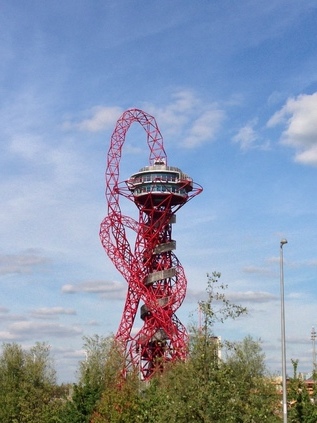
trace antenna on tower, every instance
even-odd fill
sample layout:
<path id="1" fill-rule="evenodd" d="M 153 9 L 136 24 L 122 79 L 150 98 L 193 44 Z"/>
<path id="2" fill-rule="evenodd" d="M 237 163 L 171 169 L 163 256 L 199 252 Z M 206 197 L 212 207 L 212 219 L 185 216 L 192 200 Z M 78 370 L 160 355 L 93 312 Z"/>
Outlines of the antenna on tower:
<path id="1" fill-rule="evenodd" d="M 313 371 L 315 370 L 316 364 L 316 353 L 315 346 L 316 336 L 316 332 L 315 327 L 312 327 L 311 332 L 311 337 L 313 349 L 313 361 L 312 359 L 313 365 Z"/>

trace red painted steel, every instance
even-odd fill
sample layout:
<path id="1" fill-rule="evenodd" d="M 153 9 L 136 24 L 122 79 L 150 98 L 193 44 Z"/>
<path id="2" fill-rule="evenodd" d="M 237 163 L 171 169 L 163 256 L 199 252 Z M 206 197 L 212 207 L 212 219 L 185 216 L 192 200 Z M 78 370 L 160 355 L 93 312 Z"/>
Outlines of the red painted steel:
<path id="1" fill-rule="evenodd" d="M 126 371 L 133 367 L 140 369 L 142 379 L 149 379 L 157 369 L 162 369 L 165 362 L 186 358 L 188 337 L 185 328 L 176 316 L 175 312 L 183 302 L 186 292 L 187 282 L 183 268 L 173 251 L 176 243 L 172 238 L 172 223 L 175 212 L 192 198 L 201 192 L 202 188 L 181 172 L 180 169 L 167 166 L 167 158 L 163 145 L 163 139 L 154 117 L 138 109 L 131 109 L 124 112 L 118 120 L 112 136 L 107 158 L 106 183 L 106 197 L 108 205 L 108 214 L 101 223 L 100 236 L 103 247 L 111 260 L 128 283 L 128 290 L 123 313 L 116 337 L 122 344 L 126 354 Z M 149 166 L 142 169 L 124 183 L 119 183 L 119 169 L 121 153 L 127 132 L 133 122 L 139 122 L 146 132 L 149 151 Z M 123 215 L 120 208 L 120 195 L 134 202 L 139 209 L 139 221 Z M 140 310 L 143 326 L 136 334 L 132 331 L 138 309 Z M 127 238 L 126 229 L 134 231 L 136 240 L 133 251 Z M 156 175 L 155 179 L 145 183 L 143 173 L 150 178 Z M 178 179 L 171 179 L 178 170 Z M 157 176 L 163 168 L 163 176 Z"/>

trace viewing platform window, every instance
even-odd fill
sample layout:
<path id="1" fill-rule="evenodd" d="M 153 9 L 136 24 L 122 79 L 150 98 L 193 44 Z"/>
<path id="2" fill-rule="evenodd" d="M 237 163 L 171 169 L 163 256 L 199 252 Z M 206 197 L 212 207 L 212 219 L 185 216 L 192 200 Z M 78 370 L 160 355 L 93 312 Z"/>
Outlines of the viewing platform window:
<path id="1" fill-rule="evenodd" d="M 180 188 L 174 185 L 162 185 L 155 184 L 151 185 L 148 185 L 136 188 L 134 191 L 134 195 L 139 195 L 152 192 L 153 193 L 157 192 L 158 193 L 173 193 L 177 194 L 182 195 L 182 196 L 187 195 L 187 191 L 183 188 Z"/>
<path id="2" fill-rule="evenodd" d="M 133 184 L 139 183 L 150 182 L 160 181 L 163 182 L 177 182 L 179 178 L 179 174 L 177 173 L 167 173 L 161 172 L 163 173 L 148 173 L 136 175 L 136 176 L 131 178 L 129 182 Z"/>

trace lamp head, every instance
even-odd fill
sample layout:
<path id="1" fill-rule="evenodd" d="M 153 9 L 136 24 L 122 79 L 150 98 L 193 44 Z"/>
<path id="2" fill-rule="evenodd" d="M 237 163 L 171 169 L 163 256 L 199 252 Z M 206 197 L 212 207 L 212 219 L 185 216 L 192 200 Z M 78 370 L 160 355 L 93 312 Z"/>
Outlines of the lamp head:
<path id="1" fill-rule="evenodd" d="M 282 239 L 280 242 L 281 249 L 283 246 L 283 245 L 288 243 L 289 242 L 285 239 Z"/>

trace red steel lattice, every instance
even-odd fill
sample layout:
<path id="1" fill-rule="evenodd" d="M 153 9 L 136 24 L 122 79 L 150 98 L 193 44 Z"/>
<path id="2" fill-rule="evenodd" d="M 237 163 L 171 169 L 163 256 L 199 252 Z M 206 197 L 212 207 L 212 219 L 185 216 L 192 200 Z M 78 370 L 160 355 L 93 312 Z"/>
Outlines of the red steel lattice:
<path id="1" fill-rule="evenodd" d="M 112 136 L 107 158 L 106 183 L 106 196 L 108 207 L 108 214 L 101 223 L 100 236 L 103 247 L 111 260 L 128 283 L 128 289 L 123 313 L 116 337 L 122 344 L 126 354 L 126 371 L 137 366 L 140 370 L 142 379 L 149 379 L 156 369 L 161 369 L 165 362 L 186 358 L 188 336 L 185 328 L 175 314 L 185 298 L 187 282 L 183 267 L 174 253 L 177 244 L 172 238 L 172 225 L 175 220 L 175 212 L 188 201 L 202 191 L 201 187 L 193 182 L 191 178 L 175 167 L 167 166 L 167 158 L 163 145 L 163 139 L 154 117 L 138 109 L 126 110 L 118 120 Z M 149 151 L 149 164 L 123 183 L 119 183 L 119 168 L 123 144 L 128 130 L 133 122 L 139 122 L 146 132 Z M 139 221 L 122 214 L 119 200 L 121 195 L 135 203 L 139 211 Z M 135 335 L 132 330 L 139 307 L 143 326 Z M 133 250 L 127 238 L 126 228 L 135 232 L 135 244 Z"/>

